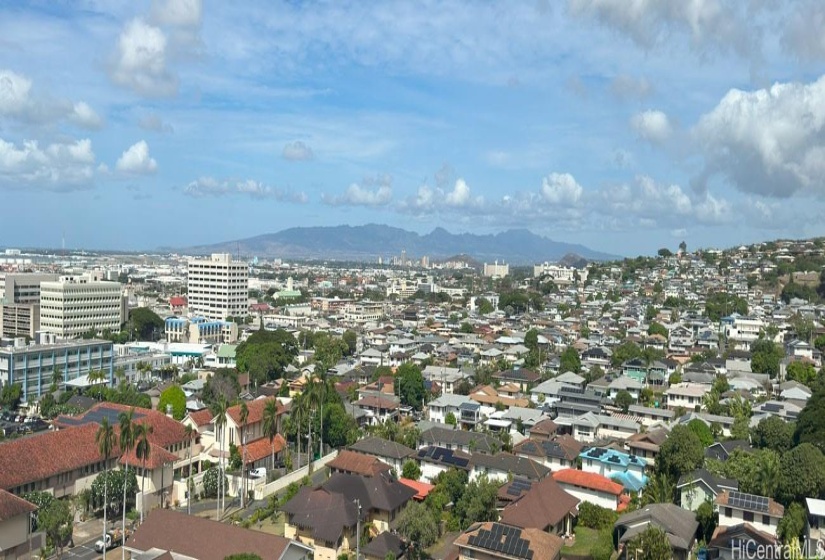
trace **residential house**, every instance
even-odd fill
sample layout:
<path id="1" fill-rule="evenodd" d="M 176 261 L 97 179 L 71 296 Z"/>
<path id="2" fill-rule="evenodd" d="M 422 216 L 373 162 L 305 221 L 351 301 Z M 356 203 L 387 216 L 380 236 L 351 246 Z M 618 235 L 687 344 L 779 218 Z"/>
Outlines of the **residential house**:
<path id="1" fill-rule="evenodd" d="M 687 382 L 682 382 L 670 386 L 665 392 L 665 401 L 668 409 L 673 410 L 681 408 L 687 411 L 700 410 L 704 402 L 705 395 L 710 392 L 711 387 L 707 385 Z"/>
<path id="2" fill-rule="evenodd" d="M 658 424 L 665 424 L 671 422 L 675 415 L 675 411 L 662 408 L 647 407 L 637 404 L 632 404 L 628 409 L 628 414 L 632 416 L 636 419 L 644 426 L 649 428 Z"/>
<path id="3" fill-rule="evenodd" d="M 576 468 L 578 457 L 583 445 L 570 436 L 559 436 L 552 440 L 541 440 L 527 439 L 516 445 L 513 450 L 514 455 L 531 459 L 543 465 L 553 471 L 557 471 L 567 468 Z"/>
<path id="4" fill-rule="evenodd" d="M 726 441 L 716 442 L 712 444 L 705 449 L 705 458 L 721 461 L 727 461 L 731 454 L 737 449 L 747 453 L 753 452 L 753 449 L 747 440 L 728 440 Z"/>
<path id="5" fill-rule="evenodd" d="M 639 423 L 632 420 L 589 412 L 577 418 L 572 423 L 572 432 L 574 437 L 578 440 L 584 443 L 589 443 L 602 438 L 609 438 L 626 439 L 640 431 L 640 427 Z M 556 421 L 558 424 L 559 420 L 557 417 Z"/>
<path id="6" fill-rule="evenodd" d="M 590 473 L 575 469 L 564 469 L 553 472 L 552 476 L 564 490 L 581 501 L 585 501 L 615 511 L 626 506 L 626 502 L 623 498 L 624 490 L 622 485 L 612 481 L 608 478 L 596 473 Z"/>
<path id="7" fill-rule="evenodd" d="M 463 381 L 468 380 L 470 374 L 461 370 L 460 368 L 445 367 L 441 366 L 427 365 L 422 372 L 424 379 L 431 382 L 437 382 L 442 388 L 443 394 L 455 394 L 456 387 Z"/>
<path id="8" fill-rule="evenodd" d="M 619 392 L 624 391 L 628 392 L 634 400 L 634 401 L 639 399 L 641 391 L 644 387 L 644 382 L 640 382 L 633 377 L 621 376 L 610 381 L 608 388 L 608 397 L 615 400 Z"/>
<path id="9" fill-rule="evenodd" d="M 523 478 L 536 481 L 545 477 L 552 471 L 547 467 L 529 458 L 502 452 L 495 455 L 474 454 L 471 459 L 470 480 L 476 480 L 483 476 L 492 481 L 503 482 L 513 477 Z"/>
<path id="10" fill-rule="evenodd" d="M 708 558 L 715 560 L 736 560 L 744 558 L 782 558 L 782 552 L 778 540 L 775 536 L 756 529 L 751 523 L 743 523 L 732 526 L 717 526 L 710 541 L 707 545 Z M 815 548 L 812 554 L 803 554 L 802 557 L 817 557 Z M 805 546 L 810 546 L 810 542 L 806 542 Z"/>
<path id="11" fill-rule="evenodd" d="M 401 444 L 392 441 L 377 437 L 366 437 L 349 446 L 350 451 L 374 457 L 393 468 L 397 473 L 401 473 L 404 463 L 408 460 L 415 458 L 416 451 Z"/>
<path id="12" fill-rule="evenodd" d="M 560 560 L 563 543 L 562 539 L 556 535 L 533 528 L 523 529 L 496 522 L 475 523 L 455 539 L 454 544 L 458 549 L 458 560 Z"/>
<path id="13" fill-rule="evenodd" d="M 376 476 L 383 472 L 389 471 L 391 467 L 373 456 L 359 453 L 345 449 L 342 450 L 326 465 L 329 470 L 330 474 L 340 473 L 357 475 L 362 476 Z"/>
<path id="14" fill-rule="evenodd" d="M 432 482 L 442 473 L 454 468 L 466 471 L 469 474 L 472 468 L 471 461 L 473 455 L 459 450 L 448 449 L 437 446 L 428 446 L 420 448 L 417 452 L 416 458 L 420 466 L 421 472 L 420 480 Z"/>
<path id="15" fill-rule="evenodd" d="M 634 358 L 623 363 L 621 367 L 622 375 L 633 379 L 641 384 L 645 384 L 647 380 L 648 369 L 647 364 L 642 358 Z"/>
<path id="16" fill-rule="evenodd" d="M 526 435 L 531 439 L 539 441 L 540 440 L 549 440 L 555 437 L 558 430 L 558 427 L 553 420 L 549 418 L 546 418 L 527 428 Z"/>
<path id="17" fill-rule="evenodd" d="M 400 405 L 397 399 L 384 396 L 374 395 L 365 395 L 353 404 L 364 410 L 367 414 L 369 425 L 378 425 L 388 421 L 397 421 L 399 414 Z"/>
<path id="18" fill-rule="evenodd" d="M 672 557 L 676 560 L 688 560 L 695 540 L 695 535 L 699 524 L 694 513 L 683 509 L 673 504 L 663 503 L 656 503 L 628 513 L 621 516 L 614 524 L 614 530 L 619 544 L 620 552 L 619 558 L 629 560 L 635 557 L 636 551 L 628 549 L 627 543 L 650 527 L 655 527 L 663 531 L 666 535 L 672 551 Z"/>
<path id="19" fill-rule="evenodd" d="M 226 557 L 241 553 L 255 554 L 263 560 L 312 560 L 313 552 L 311 547 L 291 539 L 212 520 L 167 509 L 157 509 L 151 511 L 124 546 L 131 558 L 145 560 L 177 559 L 198 560 L 221 560 Z M 315 559 L 324 557 L 315 550 Z M 337 560 L 326 556 L 325 560 Z"/>
<path id="20" fill-rule="evenodd" d="M 400 482 L 389 473 L 385 471 L 370 477 L 341 473 L 335 473 L 322 485 L 325 490 L 341 494 L 349 501 L 358 503 L 361 509 L 366 515 L 367 522 L 372 524 L 379 532 L 389 530 L 391 524 L 403 508 L 416 494 L 416 490 Z"/>
<path id="21" fill-rule="evenodd" d="M 665 442 L 669 434 L 669 429 L 662 427 L 632 435 L 626 439 L 625 445 L 629 451 L 637 457 L 643 459 L 649 466 L 653 466 L 658 455 L 662 444 Z"/>
<path id="22" fill-rule="evenodd" d="M 460 415 L 460 406 L 463 404 L 475 404 L 474 401 L 467 396 L 454 394 L 443 394 L 438 397 L 427 404 L 427 417 L 429 421 L 442 424 L 446 424 L 447 416 L 451 414 L 457 421 Z"/>
<path id="23" fill-rule="evenodd" d="M 500 383 L 513 383 L 518 385 L 523 393 L 526 393 L 541 380 L 540 374 L 531 370 L 518 366 L 513 366 L 513 368 L 494 374 L 493 377 Z"/>
<path id="24" fill-rule="evenodd" d="M 500 520 L 504 524 L 522 528 L 537 528 L 545 532 L 560 535 L 567 535 L 572 534 L 572 519 L 577 515 L 578 499 L 564 490 L 552 477 L 546 477 L 540 481 L 532 483 L 528 489 L 503 509 Z"/>
<path id="25" fill-rule="evenodd" d="M 599 447 L 591 447 L 582 452 L 579 456 L 581 463 L 581 469 L 585 472 L 597 473 L 623 485 L 628 492 L 639 492 L 647 482 L 646 470 L 647 464 L 643 459 L 611 448 Z"/>
<path id="26" fill-rule="evenodd" d="M 810 551 L 813 552 L 825 551 L 825 500 L 813 498 L 806 498 L 805 502 L 807 511 L 805 533 L 805 542 L 818 548 Z M 813 557 L 814 553 L 807 556 Z"/>
<path id="27" fill-rule="evenodd" d="M 42 532 L 31 536 L 31 521 L 37 509 L 35 505 L 7 491 L 0 489 L 0 560 L 14 560 L 31 558 L 34 552 L 38 550 L 45 544 Z"/>
<path id="28" fill-rule="evenodd" d="M 485 453 L 489 454 L 497 452 L 501 447 L 500 440 L 490 435 L 478 432 L 469 432 L 461 430 L 437 427 L 433 427 L 421 433 L 420 438 L 420 446 L 435 446 L 458 450 L 467 453 Z"/>
<path id="29" fill-rule="evenodd" d="M 237 446 L 245 442 L 249 443 L 258 439 L 264 437 L 263 423 L 264 411 L 269 402 L 275 401 L 278 413 L 277 432 L 281 432 L 280 424 L 287 408 L 274 397 L 260 398 L 245 402 L 248 412 L 245 424 L 241 420 L 241 404 L 227 408 L 225 423 L 221 430 L 222 449 L 228 450 L 232 444 Z"/>
<path id="30" fill-rule="evenodd" d="M 385 560 L 392 557 L 396 560 L 403 560 L 407 557 L 406 554 L 408 546 L 401 538 L 394 533 L 389 531 L 384 531 L 371 540 L 359 550 L 366 560 Z"/>
<path id="31" fill-rule="evenodd" d="M 312 548 L 314 560 L 337 560 L 340 555 L 356 550 L 357 527 L 359 516 L 361 521 L 367 522 L 367 511 L 341 493 L 331 491 L 323 487 L 302 487 L 297 494 L 281 508 L 285 515 L 284 536 Z"/>
<path id="32" fill-rule="evenodd" d="M 677 490 L 680 500 L 681 507 L 695 512 L 701 504 L 707 501 L 713 503 L 716 510 L 715 500 L 723 491 L 738 491 L 738 481 L 715 476 L 705 469 L 698 469 L 692 472 L 681 476 L 677 484 Z"/>
<path id="33" fill-rule="evenodd" d="M 776 502 L 772 498 L 739 492 L 725 490 L 720 493 L 714 501 L 719 511 L 719 527 L 728 527 L 744 523 L 748 523 L 758 530 L 776 536 L 778 524 L 784 515 L 784 507 Z"/>

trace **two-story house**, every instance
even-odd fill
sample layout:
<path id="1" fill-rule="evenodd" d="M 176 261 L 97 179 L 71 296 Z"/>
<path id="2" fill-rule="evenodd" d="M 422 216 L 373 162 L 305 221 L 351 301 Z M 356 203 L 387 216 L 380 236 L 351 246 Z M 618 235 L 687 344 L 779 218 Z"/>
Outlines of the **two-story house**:
<path id="1" fill-rule="evenodd" d="M 581 469 L 586 472 L 597 473 L 623 485 L 626 490 L 633 492 L 639 492 L 647 482 L 646 470 L 647 464 L 643 459 L 611 448 L 597 447 L 592 447 L 582 452 L 579 456 L 581 461 Z"/>
<path id="2" fill-rule="evenodd" d="M 784 516 L 784 507 L 769 497 L 761 496 L 734 491 L 723 491 L 716 497 L 715 502 L 719 511 L 719 527 L 728 527 L 744 523 L 749 523 L 757 529 L 773 536 L 777 536 L 777 529 L 779 522 Z"/>
<path id="3" fill-rule="evenodd" d="M 553 471 L 561 470 L 567 468 L 576 468 L 578 456 L 582 448 L 582 444 L 570 436 L 561 435 L 552 440 L 542 440 L 526 439 L 514 447 L 513 452 L 517 456 L 529 458 L 540 463 Z"/>

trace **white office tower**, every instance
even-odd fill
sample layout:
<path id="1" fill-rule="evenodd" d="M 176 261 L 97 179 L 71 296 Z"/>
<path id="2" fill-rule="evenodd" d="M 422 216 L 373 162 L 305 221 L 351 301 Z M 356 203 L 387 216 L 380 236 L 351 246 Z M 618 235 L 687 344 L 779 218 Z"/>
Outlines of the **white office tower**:
<path id="1" fill-rule="evenodd" d="M 190 315 L 204 317 L 211 320 L 224 321 L 231 317 L 248 315 L 248 265 L 240 261 L 233 261 L 230 254 L 212 254 L 209 259 L 193 259 L 188 262 L 187 296 Z"/>
<path id="2" fill-rule="evenodd" d="M 123 323 L 127 320 L 127 309 L 121 286 L 119 282 L 95 281 L 91 275 L 62 277 L 56 281 L 43 281 L 40 286 L 40 330 L 54 334 L 60 337 L 75 337 L 91 331 L 100 332 L 106 330 L 119 332 Z"/>

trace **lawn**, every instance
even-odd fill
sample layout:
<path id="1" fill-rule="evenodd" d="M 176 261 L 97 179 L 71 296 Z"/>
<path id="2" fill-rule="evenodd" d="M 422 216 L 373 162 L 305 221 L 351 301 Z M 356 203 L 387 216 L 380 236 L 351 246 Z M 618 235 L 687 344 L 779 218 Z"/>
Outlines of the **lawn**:
<path id="1" fill-rule="evenodd" d="M 599 532 L 596 530 L 581 526 L 577 526 L 574 530 L 575 536 L 576 534 L 575 543 L 571 546 L 565 546 L 563 552 L 575 555 L 588 555 L 590 552 L 592 547 L 598 542 Z"/>

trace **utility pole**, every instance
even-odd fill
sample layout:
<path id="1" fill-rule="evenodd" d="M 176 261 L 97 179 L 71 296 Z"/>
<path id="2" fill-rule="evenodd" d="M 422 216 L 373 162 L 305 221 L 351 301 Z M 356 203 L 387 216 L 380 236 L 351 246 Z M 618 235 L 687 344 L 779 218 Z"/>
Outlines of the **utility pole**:
<path id="1" fill-rule="evenodd" d="M 356 498 L 355 502 L 357 507 L 357 518 L 356 541 L 356 560 L 360 560 L 360 546 L 361 528 L 360 521 L 361 511 L 360 500 Z"/>

